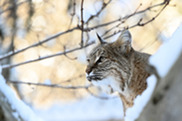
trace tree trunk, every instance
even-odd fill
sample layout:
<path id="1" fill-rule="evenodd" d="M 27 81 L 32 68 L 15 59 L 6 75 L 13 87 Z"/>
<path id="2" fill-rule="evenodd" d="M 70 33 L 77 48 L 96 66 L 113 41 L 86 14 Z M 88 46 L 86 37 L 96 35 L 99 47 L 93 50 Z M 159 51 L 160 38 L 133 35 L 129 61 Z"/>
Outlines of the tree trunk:
<path id="1" fill-rule="evenodd" d="M 147 105 L 144 109 L 137 121 L 182 121 L 182 51 L 179 57 L 172 67 L 168 73 L 165 77 L 165 78 L 160 79 L 158 84 L 150 100 Z"/>
<path id="2" fill-rule="evenodd" d="M 0 119 L 2 121 L 41 121 L 43 120 L 39 118 L 28 105 L 27 106 L 24 102 L 17 98 L 14 91 L 7 85 L 5 80 L 0 73 L 0 116 L 5 119 Z M 1 69 L 0 72 L 1 74 Z"/>
<path id="3" fill-rule="evenodd" d="M 3 116 L 2 119 L 3 117 L 3 121 L 17 121 L 19 119 L 21 121 L 23 121 L 21 117 L 18 115 L 17 115 L 19 117 L 15 117 L 17 116 L 15 115 L 13 114 L 17 113 L 16 110 L 17 109 L 14 109 L 13 105 L 11 105 L 3 93 L 0 91 L 0 98 L 1 96 L 0 102 L 2 110 L 2 112 L 1 112 Z"/>

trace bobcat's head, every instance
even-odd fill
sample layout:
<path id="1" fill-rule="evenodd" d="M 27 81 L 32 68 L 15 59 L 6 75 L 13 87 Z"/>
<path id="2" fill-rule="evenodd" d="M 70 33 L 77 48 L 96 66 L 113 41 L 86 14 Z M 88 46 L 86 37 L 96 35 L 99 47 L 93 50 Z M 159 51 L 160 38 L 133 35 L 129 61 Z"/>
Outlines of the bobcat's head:
<path id="1" fill-rule="evenodd" d="M 123 81 L 128 78 L 128 71 L 130 71 L 130 64 L 128 60 L 130 59 L 131 54 L 133 50 L 131 46 L 131 40 L 132 40 L 130 32 L 128 30 L 124 30 L 119 37 L 115 42 L 111 43 L 106 43 L 102 41 L 100 37 L 99 38 L 101 42 L 98 46 L 95 47 L 87 57 L 88 65 L 86 69 L 86 73 L 88 74 L 87 78 L 89 81 L 96 80 L 94 81 L 99 81 L 108 77 L 112 77 L 117 80 L 119 79 L 119 81 Z"/>

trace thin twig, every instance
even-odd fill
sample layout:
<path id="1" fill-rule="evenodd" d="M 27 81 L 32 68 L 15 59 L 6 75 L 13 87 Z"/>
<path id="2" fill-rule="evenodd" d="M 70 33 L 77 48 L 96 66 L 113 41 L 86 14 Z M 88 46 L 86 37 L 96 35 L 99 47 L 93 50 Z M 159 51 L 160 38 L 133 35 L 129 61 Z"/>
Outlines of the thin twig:
<path id="1" fill-rule="evenodd" d="M 115 25 L 103 33 L 101 36 L 102 37 L 107 34 L 114 29 L 118 27 L 122 24 L 125 23 L 126 20 L 130 18 L 125 18 L 125 20 L 121 20 L 121 22 L 116 25 Z M 136 13 L 142 5 L 141 3 L 136 9 L 134 13 Z"/>
<path id="2" fill-rule="evenodd" d="M 159 7 L 163 5 L 167 5 L 166 4 L 165 2 L 161 2 L 163 3 L 156 4 L 147 8 L 143 10 L 137 11 L 139 12 L 136 11 L 131 14 L 124 17 L 121 19 L 127 19 L 131 17 L 145 12 L 157 7 Z"/>
<path id="3" fill-rule="evenodd" d="M 121 22 L 122 24 L 126 19 L 130 19 L 129 18 L 137 15 L 143 13 L 152 9 L 156 7 L 159 7 L 163 5 L 168 6 L 166 5 L 169 5 L 164 2 L 158 4 L 156 4 L 145 9 L 138 11 L 137 10 L 132 13 L 132 14 L 124 16 L 126 17 L 116 19 L 112 21 L 104 23 L 105 24 L 100 24 L 92 27 L 84 28 L 83 31 L 88 32 L 95 29 L 102 27 L 105 27 L 109 25 L 113 24 L 117 22 Z M 80 26 L 79 26 L 78 25 L 79 29 L 83 28 Z"/>
<path id="4" fill-rule="evenodd" d="M 58 52 L 58 53 L 46 56 L 40 57 L 36 59 L 30 60 L 23 62 L 15 64 L 2 65 L 2 69 L 12 68 L 15 67 L 23 65 L 30 63 L 31 63 L 42 60 L 57 56 L 64 55 L 75 51 L 80 50 L 89 46 L 95 43 L 93 42 L 91 43 L 90 43 L 82 47 L 78 47 L 67 51 L 62 52 Z"/>
<path id="5" fill-rule="evenodd" d="M 147 21 L 142 23 L 143 18 L 142 20 L 142 18 L 135 24 L 131 26 L 127 27 L 127 29 L 131 29 L 138 26 L 141 26 L 139 27 L 144 26 L 150 23 L 156 19 L 167 6 L 169 3 L 166 3 L 158 13 L 151 19 Z M 114 32 L 114 33 L 103 38 L 103 39 L 107 39 L 123 31 L 124 30 L 120 30 L 116 32 Z M 153 6 L 158 6 L 159 4 L 155 5 Z M 163 5 L 162 2 L 161 4 Z"/>
<path id="6" fill-rule="evenodd" d="M 100 24 L 92 27 L 84 28 L 83 31 L 88 32 L 95 29 L 102 27 L 106 27 L 107 26 L 115 23 L 121 21 L 121 18 L 108 22 L 104 23 L 105 24 Z M 78 25 L 79 29 L 81 29 L 80 25 L 79 27 Z"/>
<path id="7" fill-rule="evenodd" d="M 107 34 L 114 29 L 120 26 L 122 23 L 120 23 L 112 27 L 103 33 L 101 36 L 102 37 Z"/>
<path id="8" fill-rule="evenodd" d="M 22 49 L 13 51 L 10 52 L 1 56 L 0 57 L 0 61 L 4 59 L 12 56 L 22 52 L 31 48 L 41 45 L 46 42 L 48 42 L 48 41 L 60 36 L 73 31 L 77 29 L 78 29 L 78 27 L 74 27 L 74 28 L 67 30 L 63 32 L 59 32 L 45 39 L 31 45 Z"/>
<path id="9" fill-rule="evenodd" d="M 54 88 L 69 89 L 87 89 L 93 85 L 83 86 L 64 86 L 56 84 L 52 84 L 38 83 L 30 82 L 16 81 L 9 81 L 11 80 L 7 81 L 8 83 L 17 84 L 31 85 L 38 86 L 49 87 Z"/>
<path id="10" fill-rule="evenodd" d="M 83 38 L 84 30 L 83 32 L 84 26 L 83 13 L 83 6 L 84 0 L 82 0 L 81 3 L 81 48 L 83 45 L 83 40 L 84 42 Z"/>
<path id="11" fill-rule="evenodd" d="M 74 17 L 76 13 L 76 0 L 73 0 L 73 10 L 71 14 L 71 18 L 70 23 L 68 27 L 69 30 L 73 22 Z"/>
<path id="12" fill-rule="evenodd" d="M 87 24 L 93 19 L 96 17 L 98 17 L 101 13 L 112 0 L 109 0 L 107 3 L 103 2 L 102 5 L 101 9 L 94 15 L 91 15 L 85 23 L 86 24 Z"/>
<path id="13" fill-rule="evenodd" d="M 66 50 L 66 46 L 62 47 L 64 48 L 64 54 L 65 52 L 64 56 L 71 60 L 76 60 L 78 58 L 76 57 L 72 58 L 67 55 Z"/>
<path id="14" fill-rule="evenodd" d="M 72 78 L 65 81 L 62 81 L 57 84 L 59 84 L 71 82 L 77 79 L 79 79 L 86 76 L 84 75 L 86 74 L 80 74 L 79 76 L 75 77 Z"/>
<path id="15" fill-rule="evenodd" d="M 163 7 L 153 18 L 146 22 L 142 23 L 141 22 L 137 24 L 139 25 L 137 26 L 143 26 L 155 20 L 161 13 L 167 6 L 169 4 L 165 4 L 165 6 L 163 6 Z"/>
<path id="16" fill-rule="evenodd" d="M 169 3 L 170 2 L 169 0 L 165 0 L 164 2 L 157 4 L 154 5 L 147 8 L 143 10 L 138 11 L 138 12 L 136 11 L 133 13 L 122 18 L 117 19 L 106 23 L 102 24 L 87 28 L 83 28 L 84 23 L 83 22 L 83 17 L 82 19 L 81 26 L 78 25 L 78 26 L 71 29 L 67 30 L 63 32 L 60 32 L 56 34 L 37 43 L 35 43 L 29 46 L 19 50 L 14 51 L 14 52 L 12 51 L 2 56 L 0 56 L 0 61 L 6 58 L 14 55 L 24 51 L 31 48 L 38 46 L 52 39 L 62 35 L 73 31 L 74 30 L 78 29 L 82 31 L 82 35 L 81 35 L 82 37 L 81 44 L 82 42 L 81 46 L 83 43 L 83 31 L 86 32 L 102 27 L 105 27 L 114 23 L 122 21 L 122 22 L 127 19 L 138 14 L 140 14 L 152 9 L 153 8 L 158 7 L 164 5 L 165 5 L 158 15 L 157 16 L 152 18 L 151 20 L 144 23 L 139 23 L 134 25 L 128 28 L 133 28 L 137 26 L 143 26 L 153 21 L 163 10 Z M 104 38 L 106 39 L 122 31 L 118 30 L 120 31 L 116 32 L 113 34 L 106 37 Z M 81 9 L 82 11 L 82 17 L 83 15 L 83 9 Z M 82 0 L 82 4 L 83 2 L 85 0 Z"/>

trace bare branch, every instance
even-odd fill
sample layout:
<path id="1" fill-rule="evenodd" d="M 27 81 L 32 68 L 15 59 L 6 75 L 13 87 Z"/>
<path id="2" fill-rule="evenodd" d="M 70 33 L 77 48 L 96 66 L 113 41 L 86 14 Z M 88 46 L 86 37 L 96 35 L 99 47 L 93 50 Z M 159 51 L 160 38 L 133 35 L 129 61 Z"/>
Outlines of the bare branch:
<path id="1" fill-rule="evenodd" d="M 81 43 L 80 43 L 82 48 L 83 44 L 83 40 L 84 42 L 83 38 L 83 34 L 84 30 L 83 32 L 84 26 L 83 13 L 83 6 L 84 0 L 82 0 L 81 3 Z"/>
<path id="2" fill-rule="evenodd" d="M 98 28 L 107 26 L 117 22 L 121 21 L 121 18 L 114 20 L 106 23 L 97 25 L 92 27 L 84 28 L 83 31 L 88 32 L 90 31 Z M 78 25 L 79 29 L 81 29 L 80 25 L 79 27 Z"/>
<path id="3" fill-rule="evenodd" d="M 155 20 L 161 13 L 167 6 L 169 4 L 165 4 L 165 6 L 163 6 L 163 8 L 151 19 L 146 22 L 142 23 L 140 22 L 139 21 L 138 26 L 143 26 Z"/>
<path id="4" fill-rule="evenodd" d="M 68 27 L 69 30 L 72 24 L 73 20 L 73 19 L 75 15 L 76 11 L 76 0 L 73 0 L 73 10 L 71 14 L 71 19 L 70 23 Z"/>
<path id="5" fill-rule="evenodd" d="M 122 18 L 123 19 L 127 19 L 138 14 L 145 13 L 143 12 L 149 11 L 154 8 L 159 7 L 163 5 L 168 6 L 166 5 L 170 4 L 165 2 L 166 0 L 163 2 L 158 4 L 152 5 L 154 6 L 149 6 L 149 7 L 143 10 L 137 11 L 139 12 L 136 11 L 133 13 L 129 15 Z M 168 0 L 168 1 L 169 1 L 170 0 Z"/>
<path id="6" fill-rule="evenodd" d="M 38 83 L 29 82 L 17 81 L 9 81 L 11 80 L 7 81 L 8 83 L 17 84 L 31 85 L 38 86 L 49 87 L 54 88 L 69 89 L 87 89 L 93 85 L 83 86 L 64 86 L 56 84 L 52 84 Z"/>
<path id="7" fill-rule="evenodd" d="M 83 4 L 84 0 L 82 0 L 81 3 L 81 26 L 78 25 L 78 26 L 71 29 L 67 30 L 63 32 L 60 32 L 45 39 L 22 49 L 14 51 L 12 51 L 2 56 L 0 56 L 0 61 L 4 59 L 19 53 L 34 47 L 41 45 L 46 42 L 57 37 L 67 33 L 71 32 L 76 29 L 81 30 L 82 34 L 81 35 L 82 37 L 81 42 L 81 46 L 82 47 L 73 49 L 73 51 L 67 52 L 60 52 L 56 54 L 50 55 L 51 56 L 40 57 L 37 59 L 31 60 L 17 64 L 7 65 L 3 65 L 3 68 L 10 68 L 25 64 L 30 63 L 41 60 L 52 57 L 60 55 L 65 55 L 66 57 L 66 53 L 69 53 L 74 51 L 77 50 L 84 48 L 83 43 L 83 32 L 87 32 L 97 28 L 104 27 L 112 24 L 117 22 L 121 22 L 115 26 L 118 26 L 124 22 L 127 19 L 138 14 L 140 14 L 152 9 L 153 8 L 158 7 L 164 5 L 160 11 L 151 19 L 147 21 L 142 23 L 142 19 L 141 19 L 134 25 L 126 28 L 129 29 L 133 28 L 137 26 L 142 26 L 146 25 L 151 22 L 155 20 L 161 13 L 169 3 L 170 2 L 169 0 L 165 0 L 164 2 L 157 4 L 154 5 L 147 8 L 143 10 L 137 11 L 138 9 L 133 13 L 122 18 L 117 19 L 103 24 L 97 25 L 92 27 L 84 28 L 84 24 L 85 24 L 83 20 Z M 110 38 L 111 37 L 116 34 L 120 32 L 122 32 L 122 30 L 118 30 L 120 31 L 115 32 L 112 34 L 108 36 L 104 37 L 104 39 Z M 102 10 L 101 8 L 100 13 Z M 109 29 L 108 33 L 110 31 Z M 99 15 L 99 12 L 98 13 Z"/>
<path id="8" fill-rule="evenodd" d="M 66 46 L 64 46 L 64 51 L 65 55 L 64 53 L 65 57 L 66 57 L 71 60 L 76 60 L 77 58 L 78 57 L 73 58 L 69 57 L 66 52 Z"/>
<path id="9" fill-rule="evenodd" d="M 115 25 L 103 33 L 101 37 L 102 37 L 107 34 L 114 29 L 120 26 L 122 23 L 118 23 L 120 24 Z"/>
<path id="10" fill-rule="evenodd" d="M 165 2 L 161 2 L 163 3 L 156 4 L 145 9 L 138 11 L 137 11 L 141 5 L 140 3 L 140 6 L 135 10 L 136 11 L 129 15 L 124 16 L 126 17 L 116 19 L 112 21 L 102 24 L 97 25 L 92 27 L 85 28 L 82 30 L 86 32 L 102 27 L 106 27 L 107 26 L 118 22 L 123 23 L 128 19 L 139 14 L 145 13 L 145 12 L 157 7 L 159 7 L 163 5 L 166 6 L 162 8 L 164 8 L 170 3 Z M 78 25 L 79 29 L 83 28 L 80 26 L 79 26 Z M 151 21 L 147 22 L 150 23 L 150 22 Z"/>
<path id="11" fill-rule="evenodd" d="M 101 13 L 112 0 L 110 0 L 106 3 L 103 1 L 101 9 L 94 15 L 91 15 L 85 23 L 86 24 L 87 24 L 93 19 L 96 17 L 98 17 Z"/>
<path id="12" fill-rule="evenodd" d="M 78 29 L 78 27 L 74 27 L 74 28 L 67 30 L 63 32 L 59 32 L 43 40 L 33 44 L 29 46 L 19 50 L 12 51 L 8 53 L 1 56 L 0 57 L 0 61 L 4 59 L 12 56 L 22 52 L 31 48 L 41 45 L 46 42 L 48 42 L 48 41 L 60 36 L 73 31 L 77 29 Z"/>
<path id="13" fill-rule="evenodd" d="M 113 24 L 117 22 L 121 22 L 122 23 L 127 19 L 138 14 L 140 14 L 150 10 L 153 8 L 158 7 L 164 5 L 165 5 L 161 11 L 154 17 L 151 20 L 144 23 L 139 23 L 136 25 L 134 25 L 131 27 L 128 28 L 132 28 L 136 26 L 143 26 L 155 20 L 156 16 L 157 18 L 163 10 L 169 3 L 170 2 L 169 0 L 165 0 L 164 2 L 157 4 L 154 5 L 147 8 L 143 10 L 141 10 L 137 12 L 137 10 L 133 13 L 122 18 L 117 19 L 106 23 L 102 24 L 87 28 L 84 28 L 83 13 L 83 4 L 84 0 L 82 0 L 81 5 L 82 5 L 81 10 L 81 26 L 78 25 L 78 26 L 71 29 L 67 30 L 63 32 L 60 32 L 56 34 L 37 43 L 35 43 L 25 48 L 19 50 L 15 50 L 14 52 L 12 51 L 2 56 L 0 56 L 0 61 L 6 58 L 14 55 L 24 51 L 31 48 L 38 46 L 50 40 L 62 35 L 73 31 L 74 30 L 78 29 L 82 31 L 81 38 L 82 38 L 81 41 L 81 46 L 83 43 L 83 32 L 87 32 L 98 28 L 107 26 Z M 120 32 L 122 31 L 119 31 L 115 33 L 112 35 L 108 35 L 110 36 L 105 37 L 106 39 Z"/>
<path id="14" fill-rule="evenodd" d="M 77 79 L 79 79 L 86 76 L 84 75 L 86 74 L 80 74 L 79 76 L 69 79 L 68 80 L 59 82 L 59 84 L 71 82 Z"/>
<path id="15" fill-rule="evenodd" d="M 57 56 L 64 55 L 75 51 L 80 50 L 89 46 L 95 43 L 93 42 L 91 43 L 90 43 L 82 47 L 78 47 L 67 51 L 62 52 L 58 52 L 58 53 L 47 56 L 37 58 L 37 59 L 30 60 L 23 62 L 15 64 L 3 65 L 2 64 L 2 69 L 4 69 L 16 67 L 21 65 L 25 65 L 26 64 L 31 63 L 42 60 Z"/>
<path id="16" fill-rule="evenodd" d="M 144 26 L 150 23 L 156 19 L 167 6 L 169 3 L 168 2 L 164 2 L 156 5 L 153 6 L 157 6 L 162 5 L 165 3 L 165 4 L 159 12 L 152 18 L 147 21 L 142 23 L 143 18 L 142 20 L 142 18 L 135 24 L 131 26 L 126 28 L 127 29 L 131 29 L 138 26 Z M 112 34 L 105 37 L 103 38 L 106 39 L 107 39 L 117 34 L 118 33 L 122 32 L 124 30 L 120 30 L 116 32 L 115 32 Z M 154 7 L 150 7 L 148 8 L 152 8 Z"/>

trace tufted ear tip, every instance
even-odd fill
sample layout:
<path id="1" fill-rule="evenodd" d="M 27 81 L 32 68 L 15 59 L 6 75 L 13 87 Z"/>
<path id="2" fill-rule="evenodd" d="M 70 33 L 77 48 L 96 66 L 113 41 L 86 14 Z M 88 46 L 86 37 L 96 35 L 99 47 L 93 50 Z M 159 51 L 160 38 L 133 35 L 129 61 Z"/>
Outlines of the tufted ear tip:
<path id="1" fill-rule="evenodd" d="M 105 43 L 103 39 L 102 39 L 98 33 L 96 33 L 97 36 L 99 40 L 100 44 L 104 44 Z"/>
<path id="2" fill-rule="evenodd" d="M 124 29 L 120 36 L 119 36 L 117 40 L 118 42 L 124 44 L 122 43 L 131 44 L 132 40 L 132 37 L 130 32 L 128 31 L 130 30 Z"/>
<path id="3" fill-rule="evenodd" d="M 131 51 L 132 47 L 131 46 L 132 38 L 130 32 L 126 29 L 124 30 L 123 31 L 118 38 L 113 44 L 114 47 L 119 49 L 117 50 L 123 53 L 129 53 Z"/>

